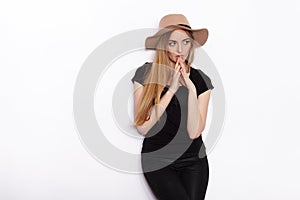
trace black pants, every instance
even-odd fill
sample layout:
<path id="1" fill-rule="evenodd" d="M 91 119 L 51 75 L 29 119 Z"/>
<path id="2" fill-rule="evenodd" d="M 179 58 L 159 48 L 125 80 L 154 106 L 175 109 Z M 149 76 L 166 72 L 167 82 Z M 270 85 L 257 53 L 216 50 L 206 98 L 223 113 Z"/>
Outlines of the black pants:
<path id="1" fill-rule="evenodd" d="M 184 158 L 179 159 L 164 167 L 155 171 L 149 171 L 143 173 L 146 180 L 152 191 L 158 200 L 204 200 L 207 188 L 209 176 L 209 167 L 207 157 L 201 158 L 197 156 L 192 157 Z"/>

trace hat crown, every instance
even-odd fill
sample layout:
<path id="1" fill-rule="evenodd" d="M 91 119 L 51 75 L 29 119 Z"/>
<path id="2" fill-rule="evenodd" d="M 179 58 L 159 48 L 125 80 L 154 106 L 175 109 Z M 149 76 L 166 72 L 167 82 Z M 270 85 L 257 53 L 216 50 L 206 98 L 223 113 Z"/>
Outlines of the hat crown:
<path id="1" fill-rule="evenodd" d="M 161 29 L 171 25 L 175 25 L 182 24 L 190 26 L 190 25 L 187 19 L 184 15 L 180 14 L 169 14 L 165 16 L 160 20 L 159 25 L 159 29 Z"/>

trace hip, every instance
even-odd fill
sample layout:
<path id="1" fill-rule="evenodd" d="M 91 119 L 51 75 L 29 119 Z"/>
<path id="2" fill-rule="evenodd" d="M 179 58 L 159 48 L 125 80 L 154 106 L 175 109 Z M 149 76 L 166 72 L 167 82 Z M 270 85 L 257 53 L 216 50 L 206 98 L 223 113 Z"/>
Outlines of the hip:
<path id="1" fill-rule="evenodd" d="M 188 155 L 190 156 L 180 157 L 176 159 L 175 159 L 163 157 L 157 157 L 159 156 L 153 157 L 147 156 L 142 156 L 142 160 L 141 158 L 143 171 L 144 173 L 146 172 L 160 170 L 166 168 L 168 168 L 177 171 L 201 171 L 204 169 L 208 169 L 209 164 L 207 156 L 201 157 L 201 158 L 197 155 Z"/>

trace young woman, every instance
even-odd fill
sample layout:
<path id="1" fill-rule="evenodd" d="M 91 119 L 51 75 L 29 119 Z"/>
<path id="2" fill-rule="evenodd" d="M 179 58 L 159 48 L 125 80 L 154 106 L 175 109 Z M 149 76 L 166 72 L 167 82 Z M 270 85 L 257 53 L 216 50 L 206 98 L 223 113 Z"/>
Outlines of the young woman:
<path id="1" fill-rule="evenodd" d="M 154 49 L 156 52 L 153 62 L 147 62 L 136 70 L 134 77 L 131 79 L 134 85 L 134 114 L 135 118 L 134 122 L 138 132 L 144 136 L 141 158 L 144 177 L 155 196 L 160 200 L 179 200 L 204 199 L 205 197 L 209 176 L 209 167 L 204 145 L 201 134 L 205 127 L 208 107 L 210 98 L 211 89 L 214 88 L 209 77 L 202 71 L 191 66 L 194 56 L 194 48 L 203 46 L 207 39 L 208 33 L 207 29 L 192 29 L 188 21 L 184 15 L 180 14 L 168 14 L 161 19 L 159 25 L 159 31 L 153 36 L 147 38 L 145 43 L 146 49 Z"/>

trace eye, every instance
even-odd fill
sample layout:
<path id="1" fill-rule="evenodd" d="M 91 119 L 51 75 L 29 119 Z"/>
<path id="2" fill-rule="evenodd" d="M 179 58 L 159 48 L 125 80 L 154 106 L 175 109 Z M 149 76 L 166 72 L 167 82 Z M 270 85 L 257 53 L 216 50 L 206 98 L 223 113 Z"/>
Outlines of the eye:
<path id="1" fill-rule="evenodd" d="M 175 46 L 176 42 L 174 41 L 170 41 L 169 44 L 169 46 Z"/>
<path id="2" fill-rule="evenodd" d="M 187 39 L 183 41 L 184 42 L 182 43 L 186 45 L 190 43 L 190 39 Z"/>

